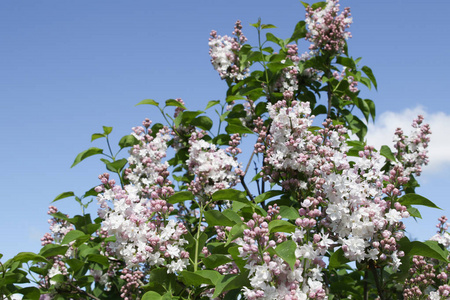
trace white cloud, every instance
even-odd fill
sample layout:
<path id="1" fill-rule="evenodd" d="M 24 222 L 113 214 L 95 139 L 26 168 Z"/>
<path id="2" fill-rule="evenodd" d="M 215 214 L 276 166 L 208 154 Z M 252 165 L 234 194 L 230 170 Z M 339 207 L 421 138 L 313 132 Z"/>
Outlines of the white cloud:
<path id="1" fill-rule="evenodd" d="M 406 109 L 401 112 L 394 112 L 388 111 L 383 113 L 376 118 L 375 124 L 369 124 L 367 138 L 368 144 L 374 146 L 378 149 L 383 145 L 389 145 L 393 150 L 393 144 L 392 140 L 396 128 L 401 127 L 407 136 L 411 130 L 412 121 L 420 114 L 425 117 L 424 122 L 430 124 L 431 132 L 431 140 L 429 146 L 429 165 L 424 167 L 424 174 L 428 174 L 441 171 L 444 166 L 450 164 L 450 115 L 443 113 L 445 112 L 428 113 L 423 106 L 418 106 L 413 109 Z"/>

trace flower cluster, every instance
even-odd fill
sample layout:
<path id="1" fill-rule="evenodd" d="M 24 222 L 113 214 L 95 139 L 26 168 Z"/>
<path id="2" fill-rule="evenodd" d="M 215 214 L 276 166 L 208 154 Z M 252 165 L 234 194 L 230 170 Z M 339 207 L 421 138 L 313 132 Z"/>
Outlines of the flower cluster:
<path id="1" fill-rule="evenodd" d="M 350 27 L 352 20 L 349 7 L 345 8 L 344 11 L 339 14 L 339 0 L 327 0 L 326 5 L 323 9 L 320 7 L 316 9 L 309 7 L 306 8 L 306 17 L 305 21 L 307 25 L 308 31 L 306 38 L 312 43 L 309 50 L 321 50 L 336 53 L 342 53 L 345 45 L 345 40 L 351 37 L 351 33 L 345 30 Z"/>
<path id="2" fill-rule="evenodd" d="M 189 142 L 190 146 L 189 151 L 189 158 L 186 162 L 188 166 L 190 173 L 196 176 L 189 186 L 189 190 L 198 195 L 211 195 L 216 191 L 233 187 L 239 180 L 239 176 L 243 172 L 235 158 L 229 155 L 225 151 L 202 139 L 204 133 L 198 132 L 192 134 Z M 238 146 L 240 138 L 235 135 L 228 151 L 235 154 L 239 153 Z"/>
<path id="3" fill-rule="evenodd" d="M 221 78 L 224 79 L 228 78 L 231 79 L 241 80 L 248 76 L 249 70 L 240 64 L 238 52 L 241 48 L 241 46 L 247 39 L 242 33 L 242 26 L 240 21 L 238 20 L 235 25 L 233 33 L 236 37 L 223 36 L 217 35 L 217 32 L 213 30 L 210 34 L 209 45 L 210 49 L 209 53 L 211 58 L 211 62 L 216 70 L 218 71 Z"/>
<path id="4" fill-rule="evenodd" d="M 116 185 L 114 180 L 109 178 L 109 174 L 104 174 L 99 177 L 102 184 L 95 189 L 99 194 L 97 198 L 100 206 L 99 214 L 103 221 L 102 226 L 109 234 L 116 236 L 116 241 L 109 244 L 110 248 L 121 258 L 125 260 L 127 266 L 132 267 L 144 262 L 152 266 L 166 266 L 169 273 L 182 271 L 189 263 L 189 253 L 183 250 L 183 246 L 188 242 L 182 236 L 188 232 L 184 225 L 172 219 L 168 220 L 169 213 L 175 208 L 166 201 L 174 192 L 168 179 L 167 163 L 161 160 L 166 156 L 167 142 L 170 138 L 167 128 L 163 128 L 153 137 L 150 129 L 148 129 L 149 123 L 144 121 L 144 127 L 133 128 L 134 136 L 141 142 L 130 150 L 131 155 L 129 159 L 130 168 L 125 171 L 126 178 L 131 182 L 123 187 Z M 109 207 L 108 202 L 112 202 L 112 208 Z"/>

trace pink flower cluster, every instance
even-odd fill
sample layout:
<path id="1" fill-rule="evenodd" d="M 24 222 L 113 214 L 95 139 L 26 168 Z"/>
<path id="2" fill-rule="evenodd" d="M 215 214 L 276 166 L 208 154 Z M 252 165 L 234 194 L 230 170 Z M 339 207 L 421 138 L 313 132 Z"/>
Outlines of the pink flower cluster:
<path id="1" fill-rule="evenodd" d="M 235 25 L 233 33 L 236 37 L 223 36 L 217 35 L 217 32 L 213 30 L 210 34 L 209 45 L 210 49 L 209 53 L 211 58 L 211 62 L 216 70 L 218 71 L 221 78 L 224 79 L 228 78 L 230 79 L 241 80 L 248 76 L 249 70 L 240 64 L 238 52 L 241 48 L 241 45 L 248 39 L 243 35 L 241 22 L 238 20 Z"/>
<path id="2" fill-rule="evenodd" d="M 310 7 L 306 7 L 306 17 L 305 21 L 307 26 L 308 32 L 305 38 L 311 42 L 310 50 L 320 50 L 335 53 L 342 53 L 345 45 L 345 40 L 351 37 L 351 33 L 346 31 L 352 22 L 350 11 L 348 7 L 344 9 L 344 11 L 339 14 L 339 0 L 327 0 L 325 8 L 318 8 L 314 10 Z"/>

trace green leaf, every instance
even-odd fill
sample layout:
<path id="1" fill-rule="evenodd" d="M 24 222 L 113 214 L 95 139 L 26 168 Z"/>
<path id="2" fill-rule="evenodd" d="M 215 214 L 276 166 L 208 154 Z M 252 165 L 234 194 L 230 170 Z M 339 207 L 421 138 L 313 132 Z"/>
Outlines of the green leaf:
<path id="1" fill-rule="evenodd" d="M 74 259 L 67 259 L 66 262 L 70 267 L 72 272 L 77 272 L 83 267 L 85 263 L 82 261 L 78 259 L 72 258 Z"/>
<path id="2" fill-rule="evenodd" d="M 287 221 L 283 220 L 274 220 L 269 223 L 269 231 L 270 233 L 277 232 L 283 232 L 290 233 L 295 231 L 296 227 L 295 225 Z"/>
<path id="3" fill-rule="evenodd" d="M 59 255 L 63 255 L 67 252 L 68 246 L 62 246 L 54 244 L 48 244 L 44 246 L 39 253 L 41 256 L 46 257 L 51 257 Z"/>
<path id="4" fill-rule="evenodd" d="M 78 154 L 74 161 L 74 162 L 71 167 L 73 167 L 79 163 L 86 158 L 95 155 L 104 153 L 103 152 L 103 150 L 99 148 L 93 147 L 90 148 Z"/>
<path id="5" fill-rule="evenodd" d="M 161 300 L 162 298 L 162 296 L 156 292 L 152 291 L 150 291 L 146 292 L 142 297 L 141 300 Z"/>
<path id="6" fill-rule="evenodd" d="M 296 248 L 297 250 L 297 245 L 294 241 L 290 240 L 287 240 L 278 245 L 275 249 L 275 251 L 279 257 L 280 257 L 290 266 L 291 270 L 294 270 L 296 260 L 295 253 Z"/>
<path id="7" fill-rule="evenodd" d="M 118 144 L 120 147 L 122 149 L 126 147 L 131 147 L 135 145 L 139 144 L 139 140 L 134 136 L 132 135 L 127 135 L 122 137 Z"/>
<path id="8" fill-rule="evenodd" d="M 217 210 L 209 210 L 204 213 L 204 216 L 209 226 L 234 226 L 235 222 L 231 220 L 219 211 Z"/>
<path id="9" fill-rule="evenodd" d="M 380 154 L 390 160 L 395 162 L 396 160 L 396 159 L 391 150 L 389 146 L 383 145 L 380 150 Z"/>
<path id="10" fill-rule="evenodd" d="M 178 192 L 177 192 L 167 199 L 167 202 L 173 204 L 183 202 L 188 200 L 192 200 L 194 199 L 194 195 L 189 191 L 180 191 Z"/>
<path id="11" fill-rule="evenodd" d="M 105 134 L 95 133 L 93 134 L 92 134 L 91 138 L 91 142 L 97 139 L 101 138 L 106 137 Z"/>
<path id="12" fill-rule="evenodd" d="M 342 248 L 340 248 L 332 254 L 330 258 L 330 264 L 329 264 L 331 268 L 338 268 L 345 264 L 346 264 L 351 261 L 344 256 L 344 252 Z"/>
<path id="13" fill-rule="evenodd" d="M 220 104 L 220 100 L 212 100 L 210 101 L 209 101 L 205 109 L 206 110 L 211 107 L 216 106 L 214 105 Z"/>
<path id="14" fill-rule="evenodd" d="M 195 272 L 185 271 L 181 271 L 182 281 L 187 285 L 199 286 L 203 284 L 211 285 L 215 285 L 215 284 L 222 276 L 219 272 L 211 270 L 200 270 Z"/>
<path id="15" fill-rule="evenodd" d="M 284 218 L 291 220 L 295 220 L 300 217 L 297 209 L 287 206 L 281 206 L 280 209 L 280 215 Z"/>
<path id="16" fill-rule="evenodd" d="M 370 109 L 370 113 L 372 117 L 372 120 L 375 120 L 376 115 L 376 111 L 374 102 L 373 101 L 369 99 L 366 99 L 364 100 L 369 107 Z"/>
<path id="17" fill-rule="evenodd" d="M 301 1 L 300 1 L 306 9 L 308 7 L 310 6 L 308 3 Z"/>
<path id="18" fill-rule="evenodd" d="M 77 230 L 71 230 L 73 231 L 69 231 L 64 237 L 61 243 L 62 245 L 68 244 L 73 241 L 77 239 L 78 237 L 86 235 L 85 234 L 85 233 L 81 231 Z"/>
<path id="19" fill-rule="evenodd" d="M 150 105 L 159 106 L 159 103 L 155 101 L 152 99 L 147 99 L 143 100 L 134 106 L 136 106 L 146 104 Z"/>
<path id="20" fill-rule="evenodd" d="M 19 252 L 13 259 L 13 260 L 23 262 L 33 261 L 42 262 L 48 263 L 48 260 L 44 257 L 40 255 L 30 252 Z"/>
<path id="21" fill-rule="evenodd" d="M 109 135 L 112 131 L 113 127 L 103 126 L 104 134 L 105 135 Z"/>
<path id="22" fill-rule="evenodd" d="M 117 173 L 120 173 L 125 166 L 128 162 L 128 160 L 124 158 L 123 159 L 117 160 L 113 162 L 110 162 L 106 163 L 106 166 L 109 171 Z"/>
<path id="23" fill-rule="evenodd" d="M 90 254 L 86 256 L 87 260 L 93 262 L 103 265 L 104 267 L 108 267 L 109 266 L 109 262 L 107 257 L 99 254 Z"/>
<path id="24" fill-rule="evenodd" d="M 212 128 L 213 124 L 213 122 L 209 117 L 205 116 L 200 116 L 192 120 L 191 125 L 193 125 L 202 129 L 206 131 L 208 131 Z"/>
<path id="25" fill-rule="evenodd" d="M 261 29 L 266 29 L 277 28 L 275 25 L 269 24 L 262 24 L 261 27 Z"/>
<path id="26" fill-rule="evenodd" d="M 404 195 L 398 199 L 398 202 L 403 205 L 407 206 L 414 205 L 420 205 L 429 207 L 434 208 L 441 209 L 431 201 L 424 197 L 417 194 L 411 193 Z"/>
<path id="27" fill-rule="evenodd" d="M 282 47 L 286 46 L 284 45 L 284 41 L 281 39 L 277 37 L 273 34 L 269 32 L 270 33 L 266 33 L 266 37 L 267 41 L 270 41 Z"/>
<path id="28" fill-rule="evenodd" d="M 186 108 L 183 104 L 178 101 L 174 99 L 168 99 L 168 101 L 167 99 L 165 103 L 167 107 L 168 106 L 175 106 L 183 109 L 187 109 Z"/>
<path id="29" fill-rule="evenodd" d="M 215 284 L 215 290 L 213 295 L 212 298 L 216 298 L 217 297 L 224 292 L 227 291 L 235 289 L 239 289 L 243 286 L 249 285 L 248 274 L 248 270 L 247 272 L 238 274 L 234 274 L 222 275 L 219 279 Z"/>
<path id="30" fill-rule="evenodd" d="M 284 194 L 284 192 L 279 190 L 270 190 L 270 191 L 263 193 L 254 198 L 254 199 L 256 203 L 260 203 L 267 200 L 268 199 Z"/>
<path id="31" fill-rule="evenodd" d="M 82 197 L 83 198 L 85 198 L 91 196 L 97 196 L 98 194 L 95 190 L 96 187 L 94 187 L 92 188 L 85 193 Z"/>
<path id="32" fill-rule="evenodd" d="M 228 200 L 241 202 L 246 203 L 250 202 L 247 198 L 247 194 L 245 192 L 232 189 L 225 189 L 223 190 L 219 190 L 215 192 L 212 196 L 212 200 L 216 201 L 221 200 Z"/>
<path id="33" fill-rule="evenodd" d="M 318 2 L 316 3 L 315 3 L 310 7 L 314 10 L 318 9 L 316 8 L 320 8 L 324 9 L 325 8 L 327 3 L 325 2 Z"/>
<path id="34" fill-rule="evenodd" d="M 305 21 L 301 21 L 296 24 L 296 25 L 293 33 L 290 39 L 290 42 L 295 41 L 297 41 L 306 37 L 307 30 L 306 29 L 306 25 Z"/>
<path id="35" fill-rule="evenodd" d="M 338 56 L 336 59 L 336 63 L 340 64 L 341 65 L 349 68 L 353 70 L 357 69 L 356 68 L 356 65 L 352 58 L 345 57 L 341 56 Z"/>
<path id="36" fill-rule="evenodd" d="M 412 256 L 414 255 L 418 255 L 436 259 L 447 263 L 448 251 L 441 248 L 436 241 L 428 241 L 424 242 L 416 241 L 410 242 L 407 237 L 403 237 L 399 242 L 400 246 L 400 250 L 404 251 L 406 255 Z"/>
<path id="37" fill-rule="evenodd" d="M 75 196 L 74 192 L 72 191 L 67 191 L 69 192 L 64 192 L 58 195 L 52 202 L 55 202 L 62 199 L 70 197 Z"/>
<path id="38" fill-rule="evenodd" d="M 239 223 L 233 226 L 229 234 L 228 239 L 226 245 L 227 246 L 236 239 L 243 236 L 243 233 L 245 229 L 248 229 L 247 225 L 245 225 L 241 220 L 241 223 Z"/>
<path id="39" fill-rule="evenodd" d="M 207 257 L 202 259 L 203 262 L 208 269 L 213 269 L 217 267 L 225 264 L 233 260 L 227 256 L 229 255 L 221 254 L 212 254 Z"/>
<path id="40" fill-rule="evenodd" d="M 23 295 L 23 300 L 39 300 L 41 294 L 38 288 L 34 287 L 27 287 L 17 290 L 17 294 L 18 293 Z"/>
<path id="41" fill-rule="evenodd" d="M 419 210 L 417 208 L 410 206 L 411 207 L 407 207 L 407 211 L 408 211 L 411 217 L 418 218 L 422 219 L 422 217 Z"/>
<path id="42" fill-rule="evenodd" d="M 375 76 L 374 76 L 372 71 L 371 68 L 367 67 L 368 66 L 363 66 L 361 69 L 367 76 L 372 82 L 376 90 L 377 88 L 377 82 Z"/>
<path id="43" fill-rule="evenodd" d="M 228 124 L 226 128 L 225 129 L 228 134 L 232 134 L 237 133 L 243 134 L 247 133 L 252 134 L 253 132 L 252 130 L 242 124 L 242 121 L 239 119 L 227 119 Z"/>

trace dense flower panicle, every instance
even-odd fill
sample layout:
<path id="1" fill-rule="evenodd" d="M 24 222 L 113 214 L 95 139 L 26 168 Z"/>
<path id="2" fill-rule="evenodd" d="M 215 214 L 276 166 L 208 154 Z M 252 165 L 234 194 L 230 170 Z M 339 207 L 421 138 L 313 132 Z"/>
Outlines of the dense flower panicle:
<path id="1" fill-rule="evenodd" d="M 414 120 L 412 125 L 413 129 L 409 136 L 405 136 L 400 128 L 396 129 L 394 141 L 397 153 L 394 153 L 398 160 L 400 161 L 396 164 L 402 166 L 404 174 L 408 178 L 411 173 L 415 173 L 418 177 L 421 174 L 422 166 L 428 164 L 428 151 L 427 149 L 431 133 L 429 124 L 423 124 L 424 117 L 420 114 L 417 119 Z"/>
<path id="2" fill-rule="evenodd" d="M 198 195 L 205 195 L 210 196 L 216 191 L 233 187 L 239 181 L 239 177 L 242 173 L 240 166 L 236 159 L 229 155 L 225 151 L 202 139 L 204 133 L 193 133 L 189 141 L 190 146 L 189 151 L 189 158 L 186 162 L 190 171 L 195 177 L 189 186 L 189 190 Z M 236 135 L 232 140 L 232 143 L 228 149 L 229 152 L 239 153 L 239 150 L 236 150 L 240 140 Z"/>
<path id="3" fill-rule="evenodd" d="M 310 7 L 306 7 L 306 17 L 305 21 L 307 26 L 308 31 L 305 38 L 311 42 L 310 50 L 319 50 L 336 53 L 342 53 L 345 45 L 345 40 L 351 37 L 351 32 L 346 31 L 352 22 L 350 11 L 348 7 L 344 9 L 344 11 L 339 14 L 339 0 L 327 0 L 326 5 L 324 9 L 320 8 L 320 7 L 314 10 Z"/>
<path id="4" fill-rule="evenodd" d="M 72 224 L 67 221 L 54 217 L 48 220 L 49 226 L 51 233 L 46 233 L 42 239 L 41 237 L 41 245 L 43 246 L 47 244 L 56 243 L 61 243 L 62 240 L 67 233 L 75 229 Z M 49 206 L 48 214 L 50 215 L 58 212 L 58 209 L 54 206 Z"/>
<path id="5" fill-rule="evenodd" d="M 149 120 L 146 126 L 133 128 L 133 134 L 141 143 L 131 148 L 129 160 L 130 168 L 125 171 L 126 178 L 131 182 L 123 187 L 116 185 L 114 180 L 110 180 L 108 174 L 104 174 L 99 177 L 103 184 L 95 189 L 99 194 L 97 198 L 100 205 L 99 215 L 103 220 L 103 229 L 116 237 L 116 241 L 108 245 L 120 257 L 125 260 L 127 267 L 132 267 L 144 262 L 152 266 L 166 266 L 169 273 L 180 272 L 189 264 L 187 252 L 182 249 L 187 242 L 182 236 L 188 232 L 183 224 L 172 219 L 168 220 L 168 216 L 174 208 L 166 201 L 174 192 L 172 184 L 168 178 L 167 163 L 161 160 L 166 156 L 167 142 L 170 138 L 168 128 L 163 128 L 153 138 L 149 126 Z M 109 207 L 108 202 L 112 202 L 112 207 Z"/>
<path id="6" fill-rule="evenodd" d="M 219 73 L 220 77 L 223 79 L 229 78 L 230 79 L 241 80 L 248 76 L 249 69 L 240 65 L 239 57 L 237 53 L 241 49 L 241 45 L 247 40 L 242 33 L 241 21 L 237 21 L 233 33 L 236 37 L 223 36 L 217 35 L 217 32 L 213 30 L 210 34 L 209 44 L 210 50 L 209 52 L 213 66 Z"/>

